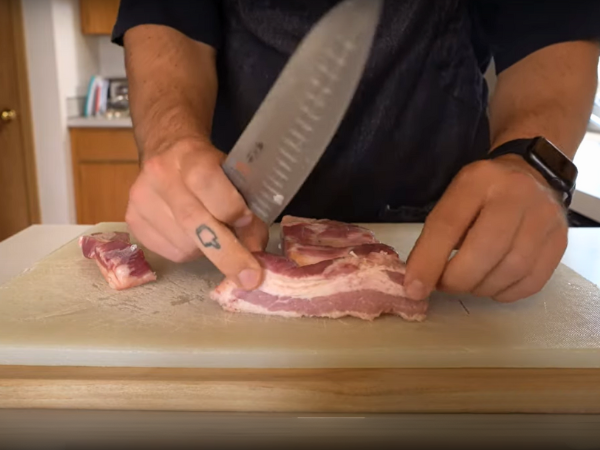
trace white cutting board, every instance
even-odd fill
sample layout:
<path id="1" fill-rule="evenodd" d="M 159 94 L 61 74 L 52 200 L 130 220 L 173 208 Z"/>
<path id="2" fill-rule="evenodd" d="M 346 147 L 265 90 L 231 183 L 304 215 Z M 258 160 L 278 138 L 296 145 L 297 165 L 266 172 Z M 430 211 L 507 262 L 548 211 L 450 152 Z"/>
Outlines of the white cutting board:
<path id="1" fill-rule="evenodd" d="M 559 266 L 551 280 L 540 294 L 513 304 L 499 304 L 487 299 L 433 295 L 428 319 L 422 323 L 409 323 L 398 317 L 385 317 L 368 322 L 357 319 L 291 319 L 224 312 L 207 294 L 223 278 L 210 262 L 205 260 L 183 265 L 173 264 L 147 251 L 148 259 L 158 275 L 158 282 L 120 292 L 110 290 L 93 261 L 83 258 L 75 239 L 39 262 L 30 270 L 0 287 L 0 365 L 45 365 L 255 368 L 477 367 L 600 367 L 600 289 L 564 265 Z M 395 247 L 403 258 L 407 256 L 421 229 L 421 225 L 368 224 L 380 240 Z M 87 232 L 127 229 L 122 223 L 102 223 Z M 274 226 L 270 250 L 276 252 L 278 231 Z"/>

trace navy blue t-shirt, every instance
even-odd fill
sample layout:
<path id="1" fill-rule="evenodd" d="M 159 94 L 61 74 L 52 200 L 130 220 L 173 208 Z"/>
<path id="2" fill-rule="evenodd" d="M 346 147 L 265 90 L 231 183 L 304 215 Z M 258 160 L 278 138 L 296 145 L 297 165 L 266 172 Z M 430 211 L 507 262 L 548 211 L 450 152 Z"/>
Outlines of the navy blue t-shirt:
<path id="1" fill-rule="evenodd" d="M 307 217 L 328 218 L 351 222 L 422 222 L 458 171 L 467 164 L 485 156 L 490 145 L 487 105 L 488 89 L 483 75 L 493 56 L 497 74 L 536 50 L 558 42 L 600 38 L 600 0 L 387 0 L 364 75 L 343 121 L 321 160 L 284 213 Z M 230 150 L 257 109 L 291 54 L 313 24 L 339 0 L 121 0 L 118 18 L 113 31 L 113 42 L 122 45 L 123 34 L 129 29 L 139 24 L 163 24 L 216 48 L 219 89 L 212 133 L 214 145 L 226 153 Z"/>

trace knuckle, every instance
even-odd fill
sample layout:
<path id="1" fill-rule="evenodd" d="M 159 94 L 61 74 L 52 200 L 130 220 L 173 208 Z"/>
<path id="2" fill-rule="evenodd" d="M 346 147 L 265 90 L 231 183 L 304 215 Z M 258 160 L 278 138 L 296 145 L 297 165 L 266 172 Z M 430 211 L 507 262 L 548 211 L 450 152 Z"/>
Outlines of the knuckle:
<path id="1" fill-rule="evenodd" d="M 238 219 L 247 213 L 248 209 L 240 194 L 230 182 L 223 176 L 220 167 L 206 167 L 200 170 L 190 171 L 184 174 L 184 182 L 195 195 L 202 200 L 204 205 L 211 215 L 221 222 L 229 224 L 233 224 Z"/>
<path id="2" fill-rule="evenodd" d="M 141 217 L 136 208 L 132 205 L 131 200 L 126 208 L 125 217 L 125 221 L 128 226 L 133 229 L 137 229 L 142 222 Z"/>
<path id="3" fill-rule="evenodd" d="M 135 212 L 130 206 L 126 211 L 125 217 L 125 221 L 127 225 L 131 228 L 136 228 L 138 223 L 138 216 Z"/>
<path id="4" fill-rule="evenodd" d="M 448 214 L 440 209 L 434 208 L 429 215 L 425 218 L 424 225 L 424 231 L 434 231 L 443 235 L 449 234 L 455 229 L 457 220 L 454 214 Z"/>
<path id="5" fill-rule="evenodd" d="M 542 290 L 545 287 L 547 280 L 539 277 L 532 279 L 528 286 L 528 288 L 525 293 L 524 297 L 528 297 L 536 294 Z"/>
<path id="6" fill-rule="evenodd" d="M 539 194 L 540 190 L 536 180 L 531 175 L 516 171 L 512 171 L 507 178 L 506 176 L 504 187 L 512 194 L 521 198 L 528 197 Z"/>
<path id="7" fill-rule="evenodd" d="M 185 261 L 185 253 L 176 247 L 172 245 L 168 245 L 167 247 L 163 246 L 159 246 L 153 245 L 155 243 L 148 243 L 146 246 L 151 250 L 165 258 L 171 261 L 176 263 L 180 263 Z"/>
<path id="8" fill-rule="evenodd" d="M 461 286 L 457 283 L 451 280 L 446 280 L 442 279 L 440 283 L 441 288 L 444 292 L 451 293 L 458 293 L 462 292 Z"/>
<path id="9" fill-rule="evenodd" d="M 538 184 L 531 174 L 523 172 L 519 170 L 513 170 L 508 172 L 508 176 L 511 181 L 511 184 L 515 184 L 518 189 L 522 186 L 525 186 L 530 189 L 537 188 Z"/>
<path id="10" fill-rule="evenodd" d="M 170 259 L 174 262 L 178 263 L 182 263 L 190 261 L 190 254 L 186 252 L 184 252 L 176 248 L 172 250 L 169 260 Z"/>
<path id="11" fill-rule="evenodd" d="M 156 156 L 151 158 L 144 162 L 143 170 L 151 177 L 157 179 L 162 179 L 167 171 L 167 168 L 163 161 L 163 160 L 160 156 Z"/>
<path id="12" fill-rule="evenodd" d="M 555 246 L 556 244 L 558 248 L 560 248 L 563 253 L 567 249 L 568 243 L 568 228 L 569 227 L 565 226 L 563 232 L 559 233 L 556 239 Z"/>
<path id="13" fill-rule="evenodd" d="M 492 299 L 497 302 L 502 303 L 513 303 L 519 300 L 520 298 L 521 297 L 514 294 L 498 294 L 500 295 L 493 296 Z"/>
<path id="14" fill-rule="evenodd" d="M 555 201 L 549 199 L 549 200 L 545 201 L 539 205 L 540 210 L 540 214 L 544 217 L 550 220 L 555 219 L 553 220 L 558 220 L 562 221 L 563 215 L 563 207 Z"/>
<path id="15" fill-rule="evenodd" d="M 444 274 L 440 280 L 440 284 L 444 291 L 451 293 L 460 293 L 469 292 L 472 287 L 465 281 L 450 274 Z"/>
<path id="16" fill-rule="evenodd" d="M 222 210 L 215 217 L 219 220 L 225 223 L 232 224 L 238 219 L 244 215 L 248 209 L 244 203 L 234 195 L 227 195 L 228 199 L 223 202 L 224 206 Z"/>
<path id="17" fill-rule="evenodd" d="M 506 257 L 506 263 L 511 272 L 515 274 L 525 274 L 530 272 L 532 268 L 532 259 L 529 255 L 516 251 L 511 251 Z"/>
<path id="18" fill-rule="evenodd" d="M 190 183 L 190 186 L 194 186 L 198 184 L 203 185 L 213 181 L 214 174 L 221 170 L 220 161 L 210 152 L 194 152 L 187 155 L 187 157 L 182 160 L 181 168 L 184 175 L 184 180 Z"/>
<path id="19" fill-rule="evenodd" d="M 567 237 L 569 226 L 569 220 L 566 212 L 562 206 L 561 207 L 561 211 L 558 226 L 561 231 L 562 231 L 562 235 L 564 238 L 564 243 L 566 247 L 567 241 Z"/>
<path id="20" fill-rule="evenodd" d="M 145 190 L 144 186 L 140 183 L 136 181 L 131 187 L 129 191 L 129 201 L 134 204 L 141 204 L 146 196 Z"/>
<path id="21" fill-rule="evenodd" d="M 201 252 L 187 251 L 188 252 L 184 252 L 183 256 L 180 262 L 188 262 L 193 261 L 199 258 L 202 254 Z"/>
<path id="22" fill-rule="evenodd" d="M 184 234 L 182 233 L 176 240 L 175 247 L 179 254 L 179 262 L 186 262 L 191 261 L 198 258 L 203 254 L 201 250 L 197 247 L 195 243 Z"/>
<path id="23" fill-rule="evenodd" d="M 472 291 L 473 295 L 477 296 L 478 297 L 491 297 L 494 295 L 494 291 L 489 287 L 485 286 L 480 286 L 478 287 L 477 287 Z"/>
<path id="24" fill-rule="evenodd" d="M 492 161 L 486 160 L 481 160 L 470 164 L 464 168 L 467 173 L 470 172 L 474 174 L 483 173 L 488 173 L 494 170 L 494 165 Z"/>
<path id="25" fill-rule="evenodd" d="M 461 219 L 454 214 L 443 214 L 439 212 L 433 212 L 426 218 L 422 235 L 423 234 L 426 238 L 435 236 L 435 239 L 440 243 L 444 245 L 450 245 L 454 246 L 465 236 L 458 236 L 457 230 L 461 230 L 462 224 Z"/>
<path id="26" fill-rule="evenodd" d="M 175 217 L 178 222 L 185 228 L 195 227 L 202 218 L 202 213 L 193 205 L 185 205 L 173 211 Z"/>
<path id="27" fill-rule="evenodd" d="M 195 166 L 184 171 L 183 176 L 183 180 L 186 185 L 191 191 L 195 193 L 199 193 L 205 191 L 209 189 L 214 188 L 215 184 L 214 179 L 209 170 L 196 166 Z"/>
<path id="28" fill-rule="evenodd" d="M 457 176 L 457 182 L 464 182 L 472 179 L 476 177 L 483 176 L 490 173 L 491 170 L 493 170 L 493 166 L 491 165 L 490 161 L 483 160 L 471 163 L 462 168 L 459 172 Z"/>
<path id="29" fill-rule="evenodd" d="M 480 244 L 479 245 L 478 253 L 482 255 L 496 255 L 497 258 L 501 258 L 502 255 L 506 254 L 507 248 L 507 242 L 511 242 L 505 237 L 508 233 L 503 230 L 497 232 L 496 238 L 488 239 Z"/>
<path id="30" fill-rule="evenodd" d="M 195 255 L 193 249 L 186 248 L 182 248 L 164 239 L 163 243 L 155 242 L 148 242 L 149 247 L 150 249 L 171 261 L 178 263 L 187 262 L 193 259 Z"/>
<path id="31" fill-rule="evenodd" d="M 540 292 L 544 287 L 547 281 L 538 277 L 531 277 L 525 281 L 521 283 L 518 290 L 514 292 L 508 292 L 504 294 L 500 294 L 492 299 L 496 301 L 503 303 L 512 303 L 523 299 L 528 298 Z"/>

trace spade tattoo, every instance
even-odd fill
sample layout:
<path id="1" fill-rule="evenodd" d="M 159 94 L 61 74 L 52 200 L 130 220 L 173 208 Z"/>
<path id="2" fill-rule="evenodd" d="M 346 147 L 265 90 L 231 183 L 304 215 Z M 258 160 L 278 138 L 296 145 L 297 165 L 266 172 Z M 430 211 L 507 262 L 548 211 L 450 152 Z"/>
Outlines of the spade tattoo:
<path id="1" fill-rule="evenodd" d="M 216 234 L 211 228 L 203 224 L 196 229 L 196 233 L 200 241 L 205 248 L 211 247 L 219 250 L 221 247 Z"/>

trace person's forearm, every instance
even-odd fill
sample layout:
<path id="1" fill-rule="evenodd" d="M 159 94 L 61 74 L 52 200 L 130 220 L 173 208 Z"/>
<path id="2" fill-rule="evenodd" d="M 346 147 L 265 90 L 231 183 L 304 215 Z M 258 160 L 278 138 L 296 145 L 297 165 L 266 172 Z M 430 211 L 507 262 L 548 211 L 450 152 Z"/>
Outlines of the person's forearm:
<path id="1" fill-rule="evenodd" d="M 491 150 L 509 140 L 542 135 L 559 147 L 568 157 L 573 158 L 585 134 L 592 107 L 597 84 L 597 71 L 599 48 L 597 43 L 579 41 L 557 44 L 538 50 L 502 72 L 499 76 L 490 107 Z"/>
<path id="2" fill-rule="evenodd" d="M 141 159 L 145 160 L 167 148 L 173 143 L 182 140 L 209 140 L 217 91 L 217 83 L 215 59 L 215 51 L 212 47 L 192 40 L 170 28 L 157 25 L 142 25 L 129 30 L 125 35 L 124 40 L 126 67 L 129 84 L 129 93 L 131 113 L 136 141 L 141 154 Z"/>

